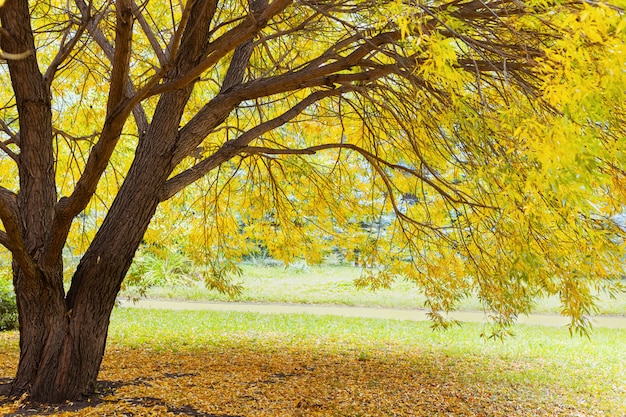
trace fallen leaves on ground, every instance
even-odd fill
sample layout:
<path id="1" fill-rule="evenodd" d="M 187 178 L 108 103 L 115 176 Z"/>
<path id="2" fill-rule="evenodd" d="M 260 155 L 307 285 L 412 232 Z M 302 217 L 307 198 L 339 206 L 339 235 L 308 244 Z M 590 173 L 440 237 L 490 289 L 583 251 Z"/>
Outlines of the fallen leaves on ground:
<path id="1" fill-rule="evenodd" d="M 21 400 L 9 400 L 0 396 L 0 414 L 6 416 L 200 416 L 204 417 L 301 416 L 455 416 L 469 417 L 562 416 L 580 417 L 605 415 L 600 411 L 589 414 L 561 404 L 558 393 L 536 397 L 537 387 L 516 387 L 468 380 L 467 373 L 452 372 L 463 365 L 451 363 L 451 358 L 416 352 L 397 352 L 375 349 L 367 353 L 346 350 L 341 352 L 316 348 L 296 347 L 279 343 L 271 347 L 218 346 L 202 351 L 169 351 L 133 348 L 117 345 L 108 347 L 99 378 L 97 393 L 84 401 L 52 407 L 37 406 Z M 0 385 L 8 383 L 18 359 L 17 335 L 0 337 L 0 346 L 4 351 L 0 359 Z"/>

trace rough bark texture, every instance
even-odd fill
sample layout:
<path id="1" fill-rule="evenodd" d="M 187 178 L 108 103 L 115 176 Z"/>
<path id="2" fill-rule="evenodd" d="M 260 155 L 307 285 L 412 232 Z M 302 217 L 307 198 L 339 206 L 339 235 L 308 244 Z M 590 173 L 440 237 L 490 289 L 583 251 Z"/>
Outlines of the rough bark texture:
<path id="1" fill-rule="evenodd" d="M 39 69 L 35 55 L 31 53 L 26 59 L 9 61 L 10 72 L 20 118 L 20 152 L 19 157 L 20 191 L 17 198 L 17 205 L 24 248 L 31 261 L 27 264 L 14 259 L 14 281 L 20 321 L 20 341 L 21 355 L 14 387 L 19 390 L 36 385 L 44 377 L 41 372 L 48 364 L 57 360 L 54 353 L 62 343 L 65 336 L 63 319 L 65 311 L 62 281 L 62 262 L 60 257 L 41 263 L 54 212 L 54 205 L 56 201 L 56 189 L 54 171 L 54 157 L 50 142 L 52 137 L 51 106 L 49 94 Z M 1 10 L 2 26 L 6 32 L 2 37 L 2 47 L 9 52 L 20 51 L 34 51 L 34 41 L 30 25 L 28 5 L 27 1 L 10 1 Z"/>

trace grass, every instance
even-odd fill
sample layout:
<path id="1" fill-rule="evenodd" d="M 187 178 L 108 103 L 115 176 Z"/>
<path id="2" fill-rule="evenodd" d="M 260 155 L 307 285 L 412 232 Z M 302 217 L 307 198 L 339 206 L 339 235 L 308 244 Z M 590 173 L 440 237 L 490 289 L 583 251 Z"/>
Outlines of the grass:
<path id="1" fill-rule="evenodd" d="M 515 337 L 499 342 L 485 340 L 480 337 L 483 327 L 478 324 L 467 324 L 443 332 L 430 330 L 428 323 L 302 315 L 265 315 L 229 312 L 148 310 L 119 308 L 113 314 L 107 351 L 100 378 L 105 381 L 98 398 L 78 406 L 55 409 L 53 413 L 64 416 L 113 415 L 295 416 L 299 415 L 342 416 L 506 416 L 620 417 L 626 415 L 626 330 L 596 329 L 591 339 L 570 336 L 564 328 L 515 325 Z M 10 332 L 0 335 L 0 381 L 12 374 L 17 356 L 17 334 Z M 28 411 L 29 406 L 10 402 L 3 404 L 0 397 L 0 415 L 50 415 L 52 410 Z"/>
<path id="2" fill-rule="evenodd" d="M 382 289 L 374 292 L 366 289 L 357 289 L 354 285 L 354 280 L 359 277 L 361 271 L 358 267 L 344 266 L 335 266 L 307 267 L 301 265 L 287 268 L 274 266 L 242 265 L 243 275 L 237 280 L 244 286 L 240 296 L 234 298 L 235 301 L 252 302 L 325 304 L 402 308 L 420 308 L 424 306 L 425 298 L 412 283 L 400 280 L 396 281 L 390 289 Z M 152 298 L 199 301 L 233 301 L 229 296 L 208 289 L 200 282 L 188 286 L 182 285 L 150 288 L 146 295 Z M 614 300 L 605 294 L 598 294 L 599 314 L 612 315 L 626 315 L 626 293 Z M 559 300 L 555 297 L 544 299 L 537 299 L 535 313 L 559 313 Z M 483 309 L 477 297 L 468 297 L 459 304 L 459 310 L 473 311 Z M 138 296 L 136 289 L 131 287 L 124 292 L 126 296 Z"/>

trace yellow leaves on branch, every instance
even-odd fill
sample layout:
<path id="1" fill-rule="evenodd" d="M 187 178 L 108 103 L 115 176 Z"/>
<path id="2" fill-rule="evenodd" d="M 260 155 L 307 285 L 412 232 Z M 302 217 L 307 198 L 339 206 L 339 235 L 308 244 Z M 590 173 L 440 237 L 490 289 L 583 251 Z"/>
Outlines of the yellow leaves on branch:
<path id="1" fill-rule="evenodd" d="M 623 95 L 623 87 L 626 83 L 626 74 L 624 70 L 626 63 L 626 26 L 622 12 L 609 7 L 600 5 L 596 7 L 585 5 L 581 11 L 554 16 L 554 22 L 564 29 L 569 36 L 564 36 L 551 47 L 546 49 L 546 58 L 542 69 L 545 75 L 542 90 L 545 98 L 554 105 L 564 106 L 567 114 L 573 117 L 586 116 L 597 122 L 610 115 L 612 105 L 620 104 L 617 98 Z M 609 105 L 602 106 L 603 102 Z"/>
<path id="2" fill-rule="evenodd" d="M 392 272 L 420 283 L 445 308 L 475 282 L 490 303 L 524 296 L 519 280 L 554 293 L 552 282 L 572 272 L 599 280 L 614 273 L 613 266 L 598 270 L 591 266 L 607 262 L 594 252 L 609 248 L 601 223 L 624 208 L 624 92 L 626 88 L 626 24 L 620 11 L 604 5 L 559 5 L 540 0 L 512 13 L 498 7 L 518 7 L 520 3 L 495 2 L 493 12 L 486 13 L 489 26 L 462 20 L 454 13 L 477 2 L 454 2 L 416 6 L 402 0 L 387 2 L 361 2 L 343 26 L 344 11 L 319 13 L 305 2 L 288 11 L 260 33 L 245 80 L 299 72 L 308 62 L 350 38 L 349 29 L 358 21 L 359 38 L 395 27 L 402 31 L 402 40 L 384 52 L 374 51 L 366 58 L 372 70 L 403 64 L 409 72 L 352 85 L 354 91 L 313 104 L 298 117 L 256 139 L 251 145 L 293 150 L 330 143 L 356 146 L 374 156 L 369 159 L 353 149 L 329 150 L 306 156 L 244 155 L 233 159 L 161 206 L 144 241 L 151 249 L 177 247 L 201 263 L 209 257 L 236 260 L 260 250 L 286 262 L 302 257 L 315 264 L 333 251 L 385 272 L 367 275 L 374 284 L 384 282 Z M 67 134 L 56 138 L 58 193 L 70 194 L 105 118 L 108 61 L 86 34 L 85 43 L 52 82 L 55 128 Z M 257 125 L 280 116 L 314 91 L 305 87 L 299 91 L 259 98 L 236 109 L 174 173 L 189 168 L 225 143 Z M 111 203 L 130 163 L 140 133 L 131 121 L 126 129 L 92 205 L 74 222 L 69 245 L 78 254 L 85 249 Z M 147 35 L 137 25 L 130 77 L 135 87 L 141 87 L 160 65 Z M 181 123 L 182 127 L 219 91 L 228 63 L 227 58 L 203 74 Z M 145 9 L 148 16 L 162 16 L 152 25 L 157 45 L 164 50 L 172 30 L 170 18 L 179 19 L 179 7 L 171 11 L 165 3 L 150 2 Z M 37 35 L 38 55 L 42 65 L 56 55 L 55 31 Z M 231 23 L 239 20 L 242 4 L 226 2 L 219 15 Z M 325 66 L 349 55 L 351 47 L 343 46 L 322 60 Z M 16 178 L 12 160 L 0 158 L 3 178 Z M 142 102 L 149 120 L 157 97 Z M 320 19 L 302 34 L 295 29 L 312 19 Z M 340 75 L 366 70 L 367 65 L 343 70 Z M 533 87 L 526 89 L 514 83 L 516 75 Z M 65 19 L 65 8 L 58 8 L 56 20 Z M 498 280 L 511 288 L 495 292 Z M 232 27 L 226 23 L 217 29 L 216 36 Z M 112 38 L 110 21 L 101 28 Z M 523 69 L 514 74 L 511 64 Z"/>

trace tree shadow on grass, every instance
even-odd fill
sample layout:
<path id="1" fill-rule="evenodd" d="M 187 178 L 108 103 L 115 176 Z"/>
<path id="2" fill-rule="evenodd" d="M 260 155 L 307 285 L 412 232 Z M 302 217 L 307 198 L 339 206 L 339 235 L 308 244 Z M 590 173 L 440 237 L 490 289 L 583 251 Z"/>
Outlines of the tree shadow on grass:
<path id="1" fill-rule="evenodd" d="M 5 414 L 4 417 L 25 417 L 39 415 L 55 415 L 59 413 L 74 412 L 108 403 L 123 405 L 125 416 L 131 417 L 135 415 L 132 411 L 132 407 L 163 407 L 169 412 L 179 416 L 200 417 L 246 417 L 241 415 L 214 414 L 206 413 L 189 406 L 174 406 L 161 399 L 153 397 L 144 397 L 126 398 L 122 400 L 106 400 L 105 397 L 113 394 L 120 388 L 128 386 L 136 386 L 149 385 L 154 378 L 150 377 L 145 378 L 141 377 L 128 381 L 98 381 L 96 389 L 93 393 L 77 401 L 54 405 L 49 405 L 26 401 L 22 403 L 16 412 Z M 9 397 L 11 388 L 11 378 L 0 378 L 0 406 L 9 404 L 20 400 L 14 397 Z M 178 378 L 187 376 L 191 374 L 166 374 L 165 378 Z"/>

